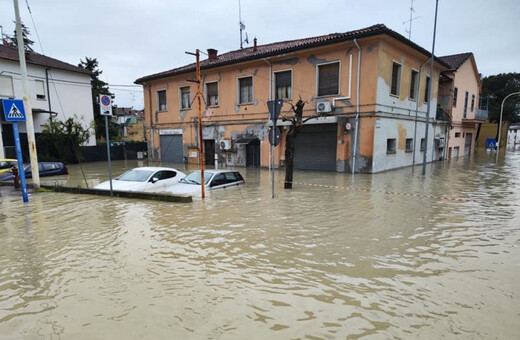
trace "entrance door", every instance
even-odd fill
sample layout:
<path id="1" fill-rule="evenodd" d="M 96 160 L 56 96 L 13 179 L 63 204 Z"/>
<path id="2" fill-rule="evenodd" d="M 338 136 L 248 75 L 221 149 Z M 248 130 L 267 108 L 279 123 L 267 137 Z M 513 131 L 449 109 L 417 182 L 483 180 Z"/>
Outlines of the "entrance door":
<path id="1" fill-rule="evenodd" d="M 204 161 L 206 165 L 215 165 L 215 141 L 213 140 L 204 140 L 204 154 L 205 158 Z"/>
<path id="2" fill-rule="evenodd" d="M 256 139 L 251 140 L 246 146 L 246 167 L 260 167 L 260 143 L 259 139 L 254 138 Z"/>
<path id="3" fill-rule="evenodd" d="M 471 133 L 466 133 L 465 138 L 465 144 L 464 155 L 465 157 L 469 157 L 471 153 L 472 135 Z"/>
<path id="4" fill-rule="evenodd" d="M 183 144 L 182 135 L 161 135 L 160 138 L 161 160 L 164 163 L 184 163 Z"/>

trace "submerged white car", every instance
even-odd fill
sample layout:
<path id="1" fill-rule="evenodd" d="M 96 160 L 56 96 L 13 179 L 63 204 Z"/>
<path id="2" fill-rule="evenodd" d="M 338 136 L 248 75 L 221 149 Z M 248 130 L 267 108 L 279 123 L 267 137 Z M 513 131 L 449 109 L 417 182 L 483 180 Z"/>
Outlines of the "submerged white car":
<path id="1" fill-rule="evenodd" d="M 173 168 L 159 167 L 139 167 L 127 171 L 118 177 L 112 180 L 112 189 L 116 191 L 129 191 L 152 192 L 160 192 L 176 183 L 181 179 L 186 176 L 183 172 Z M 106 190 L 110 190 L 110 181 L 106 181 L 95 186 L 94 189 Z"/>
<path id="2" fill-rule="evenodd" d="M 244 184 L 245 182 L 241 174 L 235 170 L 226 170 L 212 169 L 204 171 L 205 191 L 220 189 Z M 168 187 L 165 191 L 172 194 L 182 195 L 199 196 L 201 193 L 201 173 L 199 169 L 182 178 L 178 183 Z"/>

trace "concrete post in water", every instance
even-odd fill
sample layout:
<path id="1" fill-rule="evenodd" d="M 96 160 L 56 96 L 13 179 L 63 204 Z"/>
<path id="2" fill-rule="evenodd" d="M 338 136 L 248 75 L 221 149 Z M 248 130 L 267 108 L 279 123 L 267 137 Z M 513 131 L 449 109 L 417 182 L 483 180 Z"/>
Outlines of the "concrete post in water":
<path id="1" fill-rule="evenodd" d="M 27 71 L 22 30 L 21 22 L 19 13 L 18 0 L 13 0 L 14 2 L 16 22 L 17 40 L 22 82 L 23 92 L 23 100 L 26 113 L 26 126 L 30 159 L 32 178 L 32 182 L 35 189 L 40 188 L 40 183 L 38 163 L 33 119 L 29 91 L 27 76 Z"/>

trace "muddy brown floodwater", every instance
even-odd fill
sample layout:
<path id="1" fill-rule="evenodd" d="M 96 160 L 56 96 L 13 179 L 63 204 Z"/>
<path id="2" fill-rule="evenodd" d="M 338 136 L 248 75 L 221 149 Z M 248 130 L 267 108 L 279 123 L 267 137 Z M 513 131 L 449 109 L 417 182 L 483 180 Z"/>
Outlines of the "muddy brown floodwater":
<path id="1" fill-rule="evenodd" d="M 245 187 L 209 193 L 207 199 L 185 204 L 58 193 L 33 193 L 25 205 L 20 197 L 0 197 L 0 339 L 389 339 L 518 339 L 520 332 L 520 152 L 510 152 L 496 164 L 493 155 L 479 154 L 474 159 L 428 165 L 425 178 L 418 167 L 372 175 L 359 175 L 296 171 L 294 190 L 283 190 L 282 172 L 276 172 L 276 197 L 272 200 L 269 171 L 265 169 L 240 169 L 246 180 Z M 71 166 L 71 177 L 42 178 L 42 183 L 91 186 L 108 177 L 105 163 L 83 164 L 84 180 L 79 166 Z M 134 162 L 114 162 L 114 174 L 138 164 Z"/>

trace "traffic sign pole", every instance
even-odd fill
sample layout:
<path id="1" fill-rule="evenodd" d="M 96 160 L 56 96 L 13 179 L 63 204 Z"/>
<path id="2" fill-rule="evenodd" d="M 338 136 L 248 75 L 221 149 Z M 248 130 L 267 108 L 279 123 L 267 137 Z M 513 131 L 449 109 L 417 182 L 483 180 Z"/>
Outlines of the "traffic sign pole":
<path id="1" fill-rule="evenodd" d="M 21 185 L 23 202 L 27 203 L 28 201 L 27 187 L 26 182 L 25 175 L 25 171 L 22 157 L 21 146 L 18 127 L 18 123 L 14 122 L 13 123 L 13 132 L 15 140 L 15 146 L 17 157 L 19 173 L 20 183 Z"/>
<path id="2" fill-rule="evenodd" d="M 106 137 L 107 149 L 108 169 L 109 173 L 110 191 L 110 196 L 113 197 L 112 174 L 111 160 L 110 151 L 110 144 L 108 120 L 108 116 L 111 116 L 112 109 L 111 106 L 111 97 L 107 95 L 100 95 L 99 98 L 100 110 L 100 114 L 105 116 L 105 123 Z"/>

